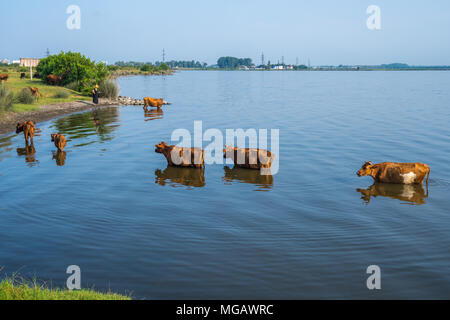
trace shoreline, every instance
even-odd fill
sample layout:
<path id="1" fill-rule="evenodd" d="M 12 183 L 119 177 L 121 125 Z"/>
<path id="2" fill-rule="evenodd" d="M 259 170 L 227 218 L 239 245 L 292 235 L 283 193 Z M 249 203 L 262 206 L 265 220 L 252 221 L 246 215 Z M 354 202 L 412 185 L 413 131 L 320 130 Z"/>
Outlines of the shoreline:
<path id="1" fill-rule="evenodd" d="M 24 112 L 10 112 L 0 115 L 0 135 L 6 134 L 15 131 L 16 124 L 29 120 L 33 120 L 37 123 L 47 121 L 60 116 L 82 111 L 86 111 L 96 107 L 119 105 L 122 104 L 117 100 L 112 101 L 107 99 L 99 99 L 99 104 L 95 105 L 93 102 L 80 100 L 72 102 L 68 102 L 56 104 L 42 105 L 36 110 Z"/>

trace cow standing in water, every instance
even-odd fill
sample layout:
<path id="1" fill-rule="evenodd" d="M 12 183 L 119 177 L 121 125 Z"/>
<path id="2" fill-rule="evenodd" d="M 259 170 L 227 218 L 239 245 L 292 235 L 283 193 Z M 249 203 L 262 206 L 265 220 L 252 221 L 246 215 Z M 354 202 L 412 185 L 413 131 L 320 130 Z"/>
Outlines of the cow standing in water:
<path id="1" fill-rule="evenodd" d="M 426 183 L 428 184 L 430 169 L 428 165 L 420 163 L 399 163 L 387 162 L 378 164 L 374 164 L 370 161 L 365 163 L 357 173 L 358 177 L 367 176 L 371 176 L 376 182 L 396 184 L 422 184 L 426 177 L 427 178 Z"/>
<path id="2" fill-rule="evenodd" d="M 147 97 L 145 97 L 143 98 L 144 102 L 144 108 L 145 110 L 148 106 L 160 108 L 164 105 L 168 105 L 169 103 L 163 100 L 162 98 L 158 99 Z"/>
<path id="3" fill-rule="evenodd" d="M 271 152 L 263 149 L 258 149 L 240 148 L 229 146 L 225 146 L 225 150 L 223 148 L 224 158 L 229 158 L 233 160 L 235 167 L 239 168 L 254 169 L 270 168 L 275 157 Z"/>
<path id="4" fill-rule="evenodd" d="M 179 147 L 172 145 L 168 146 L 166 142 L 162 142 L 159 144 L 155 145 L 155 152 L 163 154 L 165 156 L 169 166 L 199 168 L 204 169 L 204 150 L 200 148 L 189 148 Z"/>
<path id="5" fill-rule="evenodd" d="M 58 151 L 63 152 L 65 145 L 66 147 L 67 142 L 66 138 L 63 135 L 59 134 L 51 134 L 51 141 L 54 142 L 55 146 L 57 147 Z"/>
<path id="6" fill-rule="evenodd" d="M 31 144 L 33 144 L 33 139 L 35 131 L 35 125 L 33 121 L 30 120 L 22 123 L 18 123 L 16 127 L 16 134 L 23 132 L 26 143 L 28 143 L 28 139 L 30 139 Z"/>

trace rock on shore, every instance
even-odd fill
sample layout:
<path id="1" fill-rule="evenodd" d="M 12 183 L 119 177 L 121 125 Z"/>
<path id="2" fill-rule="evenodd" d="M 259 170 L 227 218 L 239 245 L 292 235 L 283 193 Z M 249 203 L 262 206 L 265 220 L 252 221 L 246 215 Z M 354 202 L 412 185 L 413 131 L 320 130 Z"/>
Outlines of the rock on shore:
<path id="1" fill-rule="evenodd" d="M 144 100 L 142 99 L 134 99 L 130 97 L 124 96 L 119 96 L 117 100 L 117 103 L 123 105 L 144 105 Z"/>

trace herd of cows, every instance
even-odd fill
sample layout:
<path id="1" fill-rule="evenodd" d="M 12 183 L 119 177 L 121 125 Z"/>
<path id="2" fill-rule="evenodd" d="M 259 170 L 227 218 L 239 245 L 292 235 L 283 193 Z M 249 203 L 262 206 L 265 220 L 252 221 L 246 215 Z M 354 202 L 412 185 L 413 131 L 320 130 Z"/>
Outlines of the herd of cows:
<path id="1" fill-rule="evenodd" d="M 422 184 L 426 178 L 426 184 L 428 184 L 430 172 L 430 166 L 420 163 L 401 163 L 387 162 L 376 164 L 366 161 L 357 173 L 358 177 L 371 176 L 375 182 L 383 183 L 411 185 L 412 184 Z M 169 145 L 165 141 L 155 145 L 155 152 L 164 155 L 169 166 L 200 169 L 204 169 L 205 165 L 205 154 L 203 149 L 194 147 L 188 148 Z M 268 150 L 260 149 L 240 148 L 227 146 L 223 150 L 224 158 L 232 159 L 236 168 L 255 169 L 270 168 L 274 159 L 275 155 Z M 16 134 L 23 132 L 27 147 L 29 140 L 32 146 L 35 131 L 35 123 L 30 120 L 16 125 Z M 67 143 L 67 139 L 61 134 L 52 133 L 51 139 L 58 151 L 58 153 L 62 153 Z M 149 105 L 160 109 L 161 105 L 166 104 L 162 99 L 155 99 L 147 97 L 143 99 L 146 103 L 143 110 L 147 110 Z"/>
<path id="2" fill-rule="evenodd" d="M 387 162 L 376 164 L 366 161 L 357 173 L 358 177 L 367 176 L 371 176 L 375 182 L 383 183 L 411 185 L 412 184 L 422 184 L 426 177 L 426 183 L 428 184 L 430 169 L 428 165 L 421 163 L 401 163 Z M 174 166 L 178 167 L 204 169 L 205 165 L 204 150 L 200 148 L 188 148 L 168 145 L 165 141 L 155 145 L 155 152 L 164 155 L 169 166 Z M 269 150 L 229 147 L 227 147 L 223 150 L 224 158 L 232 159 L 236 168 L 257 169 L 270 169 L 275 156 Z M 33 139 L 35 128 L 35 123 L 30 120 L 16 125 L 16 133 L 24 132 L 26 142 L 27 146 L 29 139 L 33 145 Z M 66 138 L 60 134 L 51 134 L 51 140 L 55 145 L 59 153 L 62 153 L 67 143 Z M 144 99 L 144 111 L 150 106 L 158 109 L 167 104 L 162 98 L 158 99 L 146 97 Z M 45 78 L 49 84 L 55 85 L 59 84 L 62 80 L 61 76 L 49 75 Z M 28 87 L 34 96 L 40 97 L 39 89 Z M 9 76 L 6 74 L 0 74 L 0 81 L 7 81 Z"/>

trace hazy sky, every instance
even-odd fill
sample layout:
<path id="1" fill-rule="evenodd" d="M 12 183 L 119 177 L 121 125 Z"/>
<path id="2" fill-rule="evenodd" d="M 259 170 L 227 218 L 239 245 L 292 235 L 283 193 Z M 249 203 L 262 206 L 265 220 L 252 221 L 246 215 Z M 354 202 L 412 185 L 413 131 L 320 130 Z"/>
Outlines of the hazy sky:
<path id="1" fill-rule="evenodd" d="M 267 61 L 276 62 L 284 55 L 286 63 L 295 63 L 297 56 L 300 63 L 306 63 L 310 59 L 312 65 L 371 64 L 402 62 L 414 65 L 450 65 L 450 0 L 421 1 L 409 0 L 315 0 L 278 0 L 274 1 L 264 0 L 129 0 L 125 1 L 109 0 L 32 0 L 0 0 L 0 11 L 2 15 L 0 22 L 0 58 L 43 57 L 47 49 L 52 53 L 69 50 L 81 52 L 96 60 L 105 60 L 111 63 L 120 60 L 151 61 L 161 60 L 162 47 L 166 49 L 166 60 L 197 60 L 211 64 L 215 63 L 218 57 L 227 55 L 251 58 L 259 64 L 263 51 Z M 366 25 L 367 15 L 366 10 L 369 5 L 378 5 L 381 10 L 381 30 L 369 30 Z M 69 5 L 78 5 L 81 10 L 81 30 L 70 30 L 65 26 L 69 15 L 65 12 Z"/>

